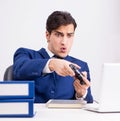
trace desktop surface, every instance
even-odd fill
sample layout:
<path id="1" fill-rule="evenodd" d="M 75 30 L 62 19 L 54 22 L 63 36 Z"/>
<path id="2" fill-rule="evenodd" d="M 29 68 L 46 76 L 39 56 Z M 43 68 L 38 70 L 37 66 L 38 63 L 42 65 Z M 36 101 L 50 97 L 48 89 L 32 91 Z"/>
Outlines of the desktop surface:
<path id="1" fill-rule="evenodd" d="M 35 113 L 34 117 L 30 118 L 0 118 L 0 121 L 11 121 L 9 120 L 14 121 L 81 121 L 79 120 L 84 121 L 115 121 L 120 120 L 120 113 L 99 113 L 88 111 L 84 109 L 69 109 L 49 108 L 46 107 L 46 104 L 34 104 L 34 109 Z"/>

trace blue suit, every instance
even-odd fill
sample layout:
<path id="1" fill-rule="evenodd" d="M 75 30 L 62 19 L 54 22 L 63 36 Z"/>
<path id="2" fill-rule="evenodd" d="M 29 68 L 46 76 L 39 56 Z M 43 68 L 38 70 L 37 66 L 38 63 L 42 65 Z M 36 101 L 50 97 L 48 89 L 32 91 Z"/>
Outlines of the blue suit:
<path id="1" fill-rule="evenodd" d="M 75 92 L 73 84 L 74 78 L 69 76 L 63 77 L 54 72 L 47 74 L 43 74 L 42 71 L 50 57 L 44 48 L 42 48 L 38 51 L 33 50 L 25 48 L 20 48 L 15 52 L 14 57 L 14 62 L 13 67 L 14 79 L 19 80 L 34 80 L 35 82 L 35 102 L 38 103 L 44 103 L 48 101 L 50 99 L 75 99 Z M 88 67 L 87 63 L 70 56 L 68 56 L 64 58 L 64 59 L 77 64 L 81 67 L 80 71 L 86 71 L 88 74 L 88 80 L 90 80 L 89 68 Z M 93 98 L 91 94 L 91 90 L 89 87 L 88 92 L 88 93 L 85 99 L 88 103 L 92 103 L 93 102 Z"/>

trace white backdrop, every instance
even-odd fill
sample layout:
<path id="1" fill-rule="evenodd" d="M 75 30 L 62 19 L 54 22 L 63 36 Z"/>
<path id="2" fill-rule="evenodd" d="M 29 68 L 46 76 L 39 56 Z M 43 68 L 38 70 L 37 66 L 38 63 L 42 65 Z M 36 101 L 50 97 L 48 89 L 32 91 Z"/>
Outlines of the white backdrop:
<path id="1" fill-rule="evenodd" d="M 70 54 L 83 60 L 88 62 L 91 71 L 92 91 L 94 97 L 97 98 L 98 96 L 97 92 L 99 88 L 100 76 L 101 66 L 103 62 L 120 62 L 120 47 L 119 49 L 120 41 L 120 0 L 78 0 L 74 1 L 66 0 L 42 0 L 44 1 L 38 0 L 0 0 L 0 43 L 1 41 L 0 48 L 0 79 L 2 82 L 4 72 L 7 67 L 13 63 L 13 55 L 17 48 L 21 47 L 25 47 L 38 50 L 42 47 L 46 47 L 45 30 L 45 26 L 46 20 L 49 14 L 55 10 L 62 10 L 70 12 L 75 19 L 78 25 L 76 31 L 74 43 Z"/>

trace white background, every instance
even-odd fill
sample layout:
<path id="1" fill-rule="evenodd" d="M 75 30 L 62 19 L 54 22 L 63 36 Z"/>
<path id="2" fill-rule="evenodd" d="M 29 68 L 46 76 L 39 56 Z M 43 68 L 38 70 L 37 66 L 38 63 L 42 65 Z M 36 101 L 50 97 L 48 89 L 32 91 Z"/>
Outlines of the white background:
<path id="1" fill-rule="evenodd" d="M 120 0 L 63 0 L 9 0 L 0 0 L 0 43 L 1 41 L 0 48 L 0 79 L 2 82 L 4 72 L 7 67 L 13 63 L 13 55 L 17 48 L 21 47 L 25 47 L 38 50 L 42 47 L 45 47 L 47 43 L 45 37 L 45 28 L 46 20 L 49 14 L 50 14 L 55 10 L 61 10 L 70 12 L 76 20 L 78 26 L 76 30 L 74 43 L 72 49 L 70 53 L 71 55 L 88 62 L 90 68 L 91 74 L 91 79 L 92 83 L 91 84 L 93 96 L 96 98 L 99 97 L 97 93 L 99 88 L 100 77 L 101 71 L 101 67 L 102 63 L 107 62 L 120 62 L 120 5 Z"/>

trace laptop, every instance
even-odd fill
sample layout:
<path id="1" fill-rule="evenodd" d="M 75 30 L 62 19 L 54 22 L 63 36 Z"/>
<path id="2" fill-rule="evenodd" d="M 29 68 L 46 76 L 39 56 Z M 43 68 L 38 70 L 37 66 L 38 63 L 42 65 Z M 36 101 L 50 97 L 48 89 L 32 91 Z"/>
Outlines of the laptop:
<path id="1" fill-rule="evenodd" d="M 120 112 L 120 93 L 119 95 L 120 89 L 120 63 L 104 63 L 102 66 L 102 71 L 100 83 L 99 98 L 98 103 L 89 104 L 85 105 L 85 108 L 84 109 L 91 111 L 107 113 L 108 112 Z"/>

